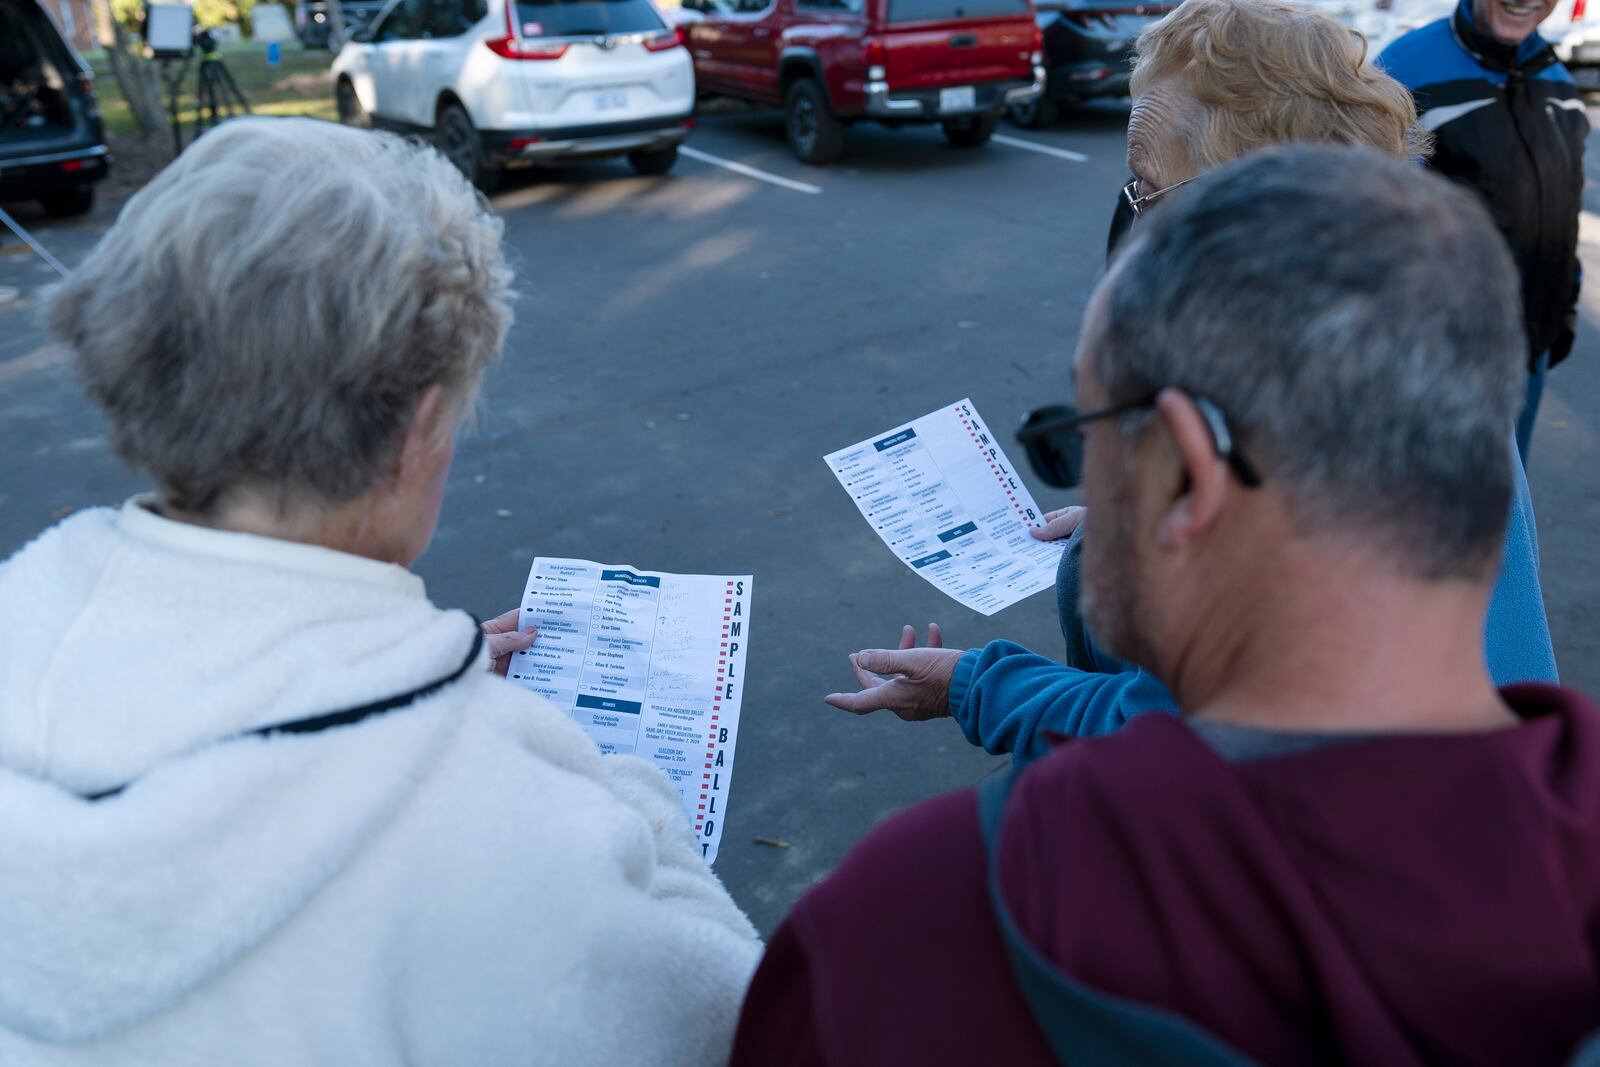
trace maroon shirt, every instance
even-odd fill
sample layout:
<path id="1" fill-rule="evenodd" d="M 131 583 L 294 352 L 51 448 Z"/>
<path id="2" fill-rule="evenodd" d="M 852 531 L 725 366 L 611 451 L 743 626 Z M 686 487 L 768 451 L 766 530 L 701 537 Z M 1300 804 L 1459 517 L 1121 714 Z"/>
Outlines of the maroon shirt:
<path id="1" fill-rule="evenodd" d="M 1029 770 L 1013 791 L 1001 836 L 1001 889 L 1026 938 L 1065 973 L 1098 990 L 1150 1004 L 1188 1018 L 1261 1063 L 1559 1064 L 1600 1024 L 1600 709 L 1570 690 L 1521 685 L 1502 691 L 1524 724 L 1488 733 L 1376 738 L 1229 765 L 1176 717 L 1141 715 L 1116 735 L 1070 742 Z M 884 823 L 858 845 L 834 874 L 805 895 L 773 939 L 747 997 L 732 1059 L 735 1064 L 1055 1063 L 1015 985 L 991 911 L 974 793 L 969 790 L 928 801 Z"/>

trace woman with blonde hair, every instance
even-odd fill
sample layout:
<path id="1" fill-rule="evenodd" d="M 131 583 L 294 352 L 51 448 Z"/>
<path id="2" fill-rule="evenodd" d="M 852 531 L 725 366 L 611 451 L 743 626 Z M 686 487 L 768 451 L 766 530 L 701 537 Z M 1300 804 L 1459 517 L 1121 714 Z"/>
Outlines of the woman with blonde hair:
<path id="1" fill-rule="evenodd" d="M 1409 92 L 1371 63 L 1364 38 L 1311 7 L 1268 0 L 1187 0 L 1170 15 L 1151 25 L 1140 37 L 1130 88 L 1134 100 L 1128 128 L 1127 160 L 1132 176 L 1119 201 L 1110 244 L 1114 248 L 1134 218 L 1198 175 L 1259 148 L 1294 142 L 1318 142 L 1368 147 L 1394 157 L 1422 161 L 1429 147 Z"/>

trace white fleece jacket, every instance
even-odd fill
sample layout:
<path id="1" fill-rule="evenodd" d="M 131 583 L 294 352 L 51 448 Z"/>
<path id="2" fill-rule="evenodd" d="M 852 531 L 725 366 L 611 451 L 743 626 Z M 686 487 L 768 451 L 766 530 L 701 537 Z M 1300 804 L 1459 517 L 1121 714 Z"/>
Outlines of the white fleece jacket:
<path id="1" fill-rule="evenodd" d="M 602 757 L 576 724 L 539 698 L 477 667 L 430 698 L 357 724 L 310 734 L 229 740 L 240 731 L 357 706 L 420 687 L 459 668 L 473 641 L 472 619 L 431 605 L 409 571 L 326 549 L 172 523 L 133 503 L 74 515 L 0 565 L 0 1064 L 341 1064 L 713 1064 L 726 1058 L 743 990 L 761 949 L 753 928 L 697 854 L 678 800 L 663 774 L 635 758 Z M 81 797 L 127 783 L 126 792 L 94 803 Z"/>

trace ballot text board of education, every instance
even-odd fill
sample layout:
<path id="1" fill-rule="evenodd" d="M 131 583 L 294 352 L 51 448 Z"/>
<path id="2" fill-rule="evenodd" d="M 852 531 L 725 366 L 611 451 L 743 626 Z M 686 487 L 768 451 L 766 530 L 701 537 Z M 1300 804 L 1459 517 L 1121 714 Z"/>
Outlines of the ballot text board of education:
<path id="1" fill-rule="evenodd" d="M 677 788 L 705 862 L 715 861 L 725 821 L 745 675 L 752 576 L 684 575 L 645 571 L 630 566 L 541 557 L 532 562 L 519 625 L 539 628 L 534 646 L 513 656 L 508 675 L 572 716 L 605 754 L 639 755 L 662 769 Z"/>
<path id="2" fill-rule="evenodd" d="M 829 455 L 824 459 L 879 537 L 910 569 L 959 602 L 987 616 L 1053 585 L 1065 542 L 1042 542 L 1029 534 L 1029 528 L 1043 525 L 1043 514 L 970 399 L 965 399 Z"/>

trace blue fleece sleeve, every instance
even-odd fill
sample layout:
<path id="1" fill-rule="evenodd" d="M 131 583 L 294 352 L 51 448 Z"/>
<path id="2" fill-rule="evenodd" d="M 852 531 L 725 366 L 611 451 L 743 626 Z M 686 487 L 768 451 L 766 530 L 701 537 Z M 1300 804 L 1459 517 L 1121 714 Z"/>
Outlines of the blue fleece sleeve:
<path id="1" fill-rule="evenodd" d="M 1539 556 L 1531 498 L 1522 462 L 1513 442 L 1511 447 L 1514 485 L 1511 513 L 1508 521 L 1501 571 L 1490 602 L 1485 631 L 1485 649 L 1490 672 L 1496 685 L 1502 686 L 1519 682 L 1557 683 L 1559 679 L 1539 579 Z"/>
<path id="2" fill-rule="evenodd" d="M 1141 669 L 1108 674 L 1086 672 L 1059 664 L 1010 641 L 994 641 L 982 648 L 966 652 L 956 666 L 950 690 L 950 710 L 969 741 L 995 754 L 1010 752 L 1019 767 L 1047 751 L 1046 732 L 1075 736 L 1088 736 L 1113 732 L 1135 712 L 1175 709 L 1175 703 L 1160 681 Z"/>

